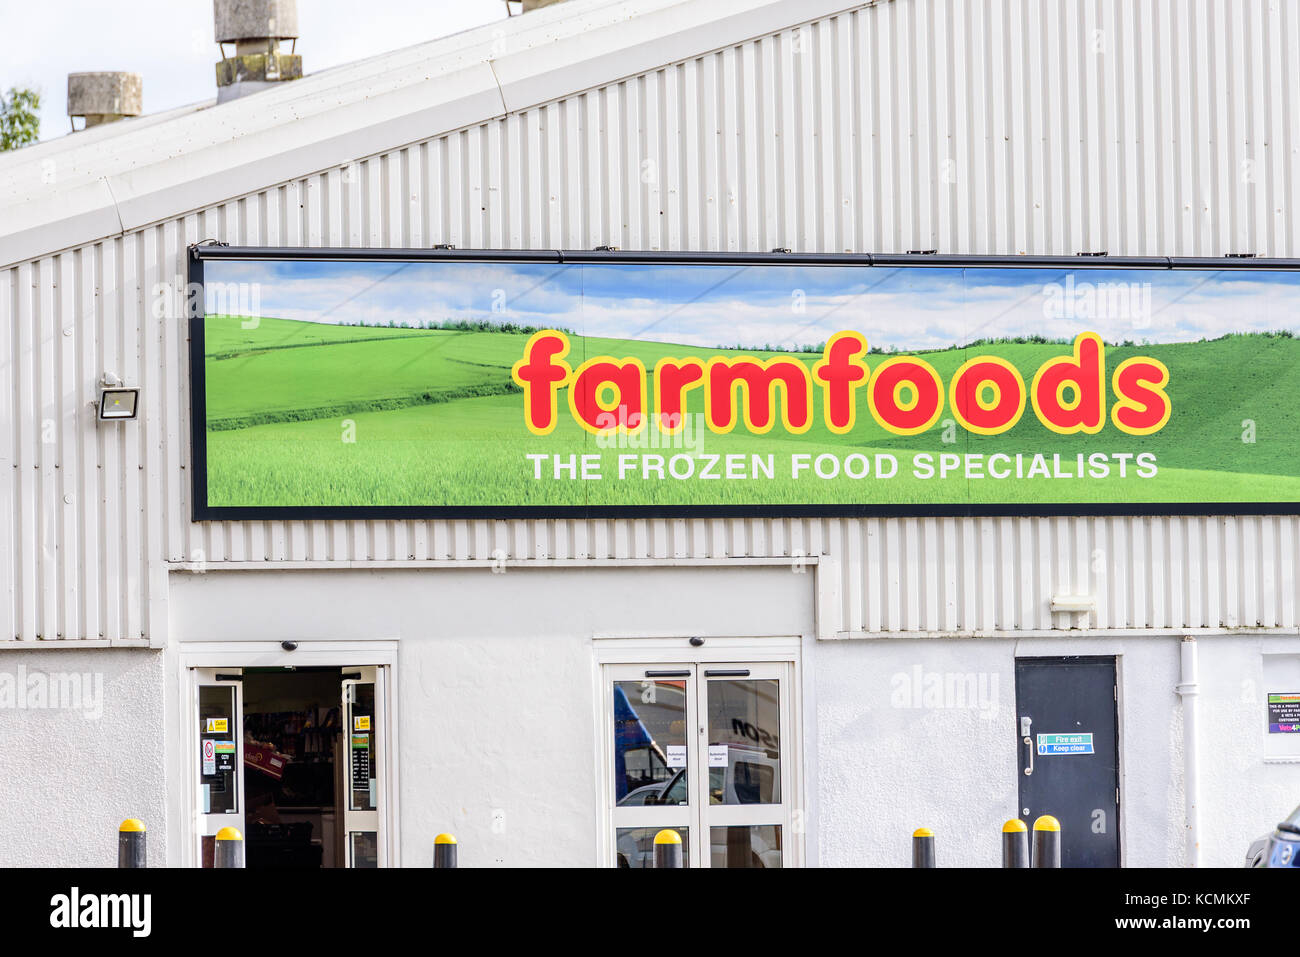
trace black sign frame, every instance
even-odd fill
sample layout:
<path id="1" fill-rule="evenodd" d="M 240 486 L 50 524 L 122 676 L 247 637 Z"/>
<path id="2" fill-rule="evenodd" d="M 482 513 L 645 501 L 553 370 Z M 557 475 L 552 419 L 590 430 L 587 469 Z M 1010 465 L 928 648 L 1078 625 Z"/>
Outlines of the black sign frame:
<path id="1" fill-rule="evenodd" d="M 901 254 L 620 251 L 612 248 L 586 251 L 430 248 L 426 249 L 322 247 L 250 247 L 207 241 L 188 247 L 191 521 L 353 520 L 510 519 L 914 517 L 1216 516 L 1221 515 L 1300 515 L 1300 502 L 1116 503 L 826 504 L 754 505 L 438 506 L 209 506 L 207 499 L 206 397 L 203 297 L 204 262 L 220 260 L 342 262 L 500 262 L 578 264 L 635 264 L 967 267 L 1132 270 L 1300 270 L 1300 259 L 1237 257 L 1002 256 L 911 253 Z"/>

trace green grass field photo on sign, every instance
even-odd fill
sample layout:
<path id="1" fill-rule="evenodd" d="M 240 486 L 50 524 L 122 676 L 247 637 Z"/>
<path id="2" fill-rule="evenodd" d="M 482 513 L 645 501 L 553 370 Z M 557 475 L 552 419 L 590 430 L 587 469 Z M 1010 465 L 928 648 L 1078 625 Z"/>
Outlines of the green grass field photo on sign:
<path id="1" fill-rule="evenodd" d="M 1291 303 L 1300 275 L 1286 270 L 1153 270 L 832 265 L 212 260 L 204 263 L 203 377 L 206 507 L 225 510 L 395 508 L 711 507 L 987 507 L 1300 503 L 1300 343 Z"/>

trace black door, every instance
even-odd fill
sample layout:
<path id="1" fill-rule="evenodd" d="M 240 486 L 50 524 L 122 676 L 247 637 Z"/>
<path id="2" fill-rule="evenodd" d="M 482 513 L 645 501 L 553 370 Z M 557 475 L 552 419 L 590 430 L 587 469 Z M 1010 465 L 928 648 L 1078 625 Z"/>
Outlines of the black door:
<path id="1" fill-rule="evenodd" d="M 1061 862 L 1063 867 L 1119 867 L 1117 693 L 1114 657 L 1054 657 L 1016 659 L 1016 686 L 1020 814 L 1031 829 L 1037 817 L 1050 814 L 1059 820 L 1061 831 Z"/>

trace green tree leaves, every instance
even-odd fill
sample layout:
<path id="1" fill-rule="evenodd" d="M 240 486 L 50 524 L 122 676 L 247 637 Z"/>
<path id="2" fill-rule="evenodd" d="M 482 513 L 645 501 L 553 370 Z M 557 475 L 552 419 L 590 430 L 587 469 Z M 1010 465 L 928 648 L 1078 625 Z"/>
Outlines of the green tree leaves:
<path id="1" fill-rule="evenodd" d="M 39 93 L 32 89 L 18 88 L 10 88 L 0 99 L 0 152 L 16 149 L 34 142 L 38 139 L 40 122 L 38 113 L 41 101 Z"/>

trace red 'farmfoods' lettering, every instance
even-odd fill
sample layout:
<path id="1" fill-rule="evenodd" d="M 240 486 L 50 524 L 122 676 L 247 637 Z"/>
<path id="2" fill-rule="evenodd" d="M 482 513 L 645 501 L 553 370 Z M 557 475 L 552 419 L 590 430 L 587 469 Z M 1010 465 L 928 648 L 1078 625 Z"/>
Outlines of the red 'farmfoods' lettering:
<path id="1" fill-rule="evenodd" d="M 532 434 L 547 435 L 559 424 L 560 392 L 566 390 L 570 415 L 591 434 L 636 433 L 653 421 L 665 435 L 680 431 L 686 415 L 700 411 L 709 430 L 724 435 L 742 425 L 753 434 L 767 434 L 778 425 L 791 435 L 807 432 L 814 421 L 815 394 L 820 391 L 823 422 L 830 432 L 844 435 L 855 429 L 859 390 L 865 391 L 867 409 L 882 429 L 897 435 L 919 435 L 936 425 L 947 406 L 960 427 L 975 434 L 996 435 L 1015 427 L 1029 406 L 1043 427 L 1060 434 L 1097 434 L 1108 424 L 1129 435 L 1151 435 L 1164 427 L 1171 415 L 1168 368 L 1155 358 L 1136 356 L 1121 361 L 1107 380 L 1106 345 L 1095 332 L 1078 334 L 1069 354 L 1048 359 L 1036 370 L 1028 387 L 1016 366 L 996 355 L 979 355 L 961 364 L 947 385 L 932 364 L 917 356 L 894 356 L 868 363 L 868 343 L 860 333 L 845 330 L 832 336 L 811 369 L 795 356 L 664 357 L 649 371 L 639 358 L 596 356 L 573 368 L 566 359 L 571 346 L 565 333 L 548 329 L 532 335 L 511 375 L 524 392 L 525 424 Z"/>

